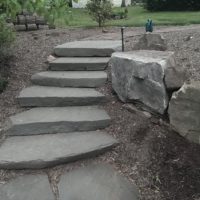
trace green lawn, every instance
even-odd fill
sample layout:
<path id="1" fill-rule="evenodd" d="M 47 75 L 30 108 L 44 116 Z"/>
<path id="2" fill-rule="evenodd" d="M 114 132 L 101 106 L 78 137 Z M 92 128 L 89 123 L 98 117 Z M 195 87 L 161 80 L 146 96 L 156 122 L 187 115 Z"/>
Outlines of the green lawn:
<path id="1" fill-rule="evenodd" d="M 200 11 L 198 12 L 150 12 L 141 7 L 137 6 L 134 7 L 128 7 L 128 15 L 127 19 L 117 20 L 112 20 L 107 22 L 105 26 L 144 26 L 145 23 L 148 18 L 154 19 L 153 20 L 156 25 L 183 25 L 196 24 L 200 24 Z M 66 26 L 79 27 L 91 27 L 98 26 L 96 22 L 92 20 L 85 9 L 70 9 L 67 14 L 68 25 Z M 63 22 L 63 19 L 57 20 L 57 24 L 62 27 L 65 26 Z M 114 8 L 115 11 L 118 11 L 122 8 Z"/>

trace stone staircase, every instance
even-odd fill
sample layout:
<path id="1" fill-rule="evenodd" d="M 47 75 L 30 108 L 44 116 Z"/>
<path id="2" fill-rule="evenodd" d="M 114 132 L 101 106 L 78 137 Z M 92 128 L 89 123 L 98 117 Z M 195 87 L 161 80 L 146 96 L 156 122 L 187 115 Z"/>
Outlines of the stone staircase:
<path id="1" fill-rule="evenodd" d="M 4 130 L 8 136 L 4 143 L 0 146 L 0 169 L 35 169 L 48 167 L 69 162 L 88 157 L 95 156 L 117 145 L 117 141 L 106 133 L 99 130 L 105 128 L 110 125 L 111 120 L 107 113 L 99 106 L 107 101 L 106 97 L 102 94 L 95 90 L 95 88 L 104 85 L 107 79 L 107 75 L 104 71 L 111 55 L 115 51 L 120 50 L 121 46 L 121 41 L 79 41 L 57 46 L 54 51 L 59 58 L 49 64 L 49 71 L 38 73 L 32 76 L 32 80 L 33 86 L 23 89 L 17 99 L 21 107 L 30 107 L 31 109 L 10 117 L 6 123 Z"/>

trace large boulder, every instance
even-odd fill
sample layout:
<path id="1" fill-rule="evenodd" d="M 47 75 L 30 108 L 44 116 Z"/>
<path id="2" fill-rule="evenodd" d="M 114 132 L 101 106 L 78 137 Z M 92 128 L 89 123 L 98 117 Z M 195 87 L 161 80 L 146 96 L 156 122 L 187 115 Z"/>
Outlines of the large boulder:
<path id="1" fill-rule="evenodd" d="M 200 144 L 200 82 L 196 81 L 189 84 L 185 83 L 181 89 L 173 94 L 172 98 L 170 102 L 168 113 L 169 113 L 170 123 L 175 130 L 188 139 L 193 142 Z"/>
<path id="2" fill-rule="evenodd" d="M 154 50 L 163 51 L 167 50 L 167 46 L 166 41 L 160 34 L 148 33 L 147 33 L 143 35 L 142 36 L 139 40 L 138 43 L 137 42 L 133 48 L 135 50 Z"/>
<path id="3" fill-rule="evenodd" d="M 161 114 L 164 114 L 166 109 L 168 106 L 168 97 L 167 90 L 173 88 L 181 88 L 181 81 L 178 82 L 179 76 L 172 73 L 167 72 L 172 70 L 176 71 L 176 65 L 173 52 L 156 51 L 142 50 L 139 51 L 125 52 L 118 52 L 113 54 L 110 62 L 112 67 L 112 85 L 119 98 L 124 102 L 130 102 L 135 101 L 140 102 L 152 110 Z M 176 78 L 170 78 L 171 74 Z"/>

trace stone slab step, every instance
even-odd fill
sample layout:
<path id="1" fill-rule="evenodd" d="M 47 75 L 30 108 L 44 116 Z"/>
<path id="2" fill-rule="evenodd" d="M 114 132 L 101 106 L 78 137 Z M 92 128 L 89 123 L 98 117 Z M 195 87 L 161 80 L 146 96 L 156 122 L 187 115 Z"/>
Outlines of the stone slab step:
<path id="1" fill-rule="evenodd" d="M 112 53 L 116 51 L 121 51 L 121 41 L 119 40 L 92 40 L 88 41 L 78 41 L 70 42 L 60 45 L 56 46 L 54 50 L 55 55 L 61 57 L 94 57 L 92 56 L 101 57 L 107 57 L 111 56 Z"/>
<path id="2" fill-rule="evenodd" d="M 100 71 L 105 70 L 110 59 L 110 57 L 87 57 L 81 57 L 77 58 L 71 57 L 65 57 L 67 58 L 61 57 L 63 58 L 58 58 L 55 60 L 49 63 L 49 69 L 53 71 Z"/>
<path id="3" fill-rule="evenodd" d="M 97 164 L 95 165 L 93 164 L 91 165 L 67 172 L 61 175 L 61 179 L 58 185 L 60 200 L 118 200 L 139 200 L 139 193 L 137 187 L 132 183 L 127 180 L 108 164 Z"/>
<path id="4" fill-rule="evenodd" d="M 7 138 L 0 148 L 0 169 L 29 169 L 50 167 L 56 165 L 65 163 L 88 157 L 95 156 L 113 147 L 117 144 L 117 141 L 106 133 L 98 131 L 93 132 L 83 132 L 63 133 L 44 135 L 31 136 L 11 137 Z"/>
<path id="5" fill-rule="evenodd" d="M 46 72 L 41 72 L 36 74 L 32 76 L 32 83 L 38 85 L 47 86 L 66 87 L 99 87 L 105 84 L 107 80 L 107 73 L 106 73 L 102 71 L 67 71 L 69 72 L 61 71 L 44 71 Z"/>
<path id="6" fill-rule="evenodd" d="M 102 94 L 94 89 L 90 88 L 63 88 L 55 87 L 37 86 L 33 86 L 23 89 L 20 93 L 20 94 L 17 98 L 21 106 L 28 107 L 51 107 L 61 106 L 59 107 L 66 106 L 76 106 L 93 105 L 97 105 L 106 102 L 106 97 Z"/>
<path id="7" fill-rule="evenodd" d="M 48 179 L 48 176 L 43 174 L 36 174 L 32 175 L 27 175 L 19 176 L 15 179 L 11 180 L 5 184 L 0 184 L 0 199 L 3 200 L 51 200 L 55 200 L 55 198 L 50 186 Z"/>
<path id="8" fill-rule="evenodd" d="M 95 106 L 80 106 L 78 107 L 42 107 L 34 108 L 30 110 L 11 116 L 8 120 L 5 125 L 4 130 L 8 135 L 31 135 L 40 134 L 59 133 L 63 133 L 75 131 L 91 131 L 99 129 L 102 129 L 106 127 L 110 124 L 110 118 L 106 112 L 102 109 Z"/>

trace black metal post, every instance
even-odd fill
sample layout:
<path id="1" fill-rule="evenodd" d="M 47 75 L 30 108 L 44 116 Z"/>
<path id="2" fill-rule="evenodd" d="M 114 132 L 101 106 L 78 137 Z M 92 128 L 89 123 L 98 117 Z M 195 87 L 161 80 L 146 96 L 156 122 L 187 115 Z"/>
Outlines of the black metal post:
<path id="1" fill-rule="evenodd" d="M 124 28 L 126 27 L 121 27 L 121 33 L 122 47 L 122 52 L 124 52 Z"/>

